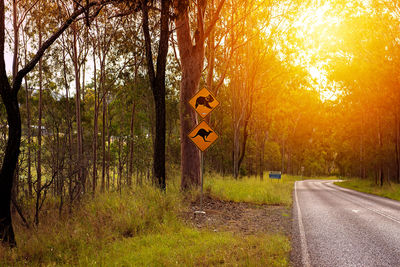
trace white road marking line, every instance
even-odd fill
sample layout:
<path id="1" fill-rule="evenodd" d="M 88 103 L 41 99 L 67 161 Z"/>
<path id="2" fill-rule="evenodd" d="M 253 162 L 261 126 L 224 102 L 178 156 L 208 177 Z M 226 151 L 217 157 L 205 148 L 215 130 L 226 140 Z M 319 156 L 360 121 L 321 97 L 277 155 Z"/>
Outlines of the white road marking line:
<path id="1" fill-rule="evenodd" d="M 400 220 L 399 220 L 396 218 L 390 215 L 384 213 L 378 210 L 371 208 L 365 207 L 365 208 L 378 214 L 391 220 L 400 224 Z"/>
<path id="2" fill-rule="evenodd" d="M 395 217 L 392 216 L 388 214 L 386 214 L 378 210 L 361 205 L 358 203 L 348 198 L 350 197 L 347 196 L 343 198 L 345 198 L 348 201 L 353 203 L 361 207 L 371 211 L 384 217 L 395 222 L 400 224 L 400 220 Z M 342 188 L 338 186 L 337 186 L 333 188 L 335 188 L 339 191 L 345 192 L 344 191 L 352 192 L 352 190 Z M 327 186 L 331 188 L 333 187 Z M 356 190 L 355 192 L 357 192 Z"/>
<path id="3" fill-rule="evenodd" d="M 294 187 L 295 193 L 295 197 L 298 215 L 299 230 L 300 236 L 301 249 L 302 259 L 303 266 L 308 267 L 310 267 L 311 266 L 308 252 L 308 249 L 306 241 L 304 226 L 303 225 L 301 212 L 298 199 L 296 186 L 297 182 L 296 181 Z"/>

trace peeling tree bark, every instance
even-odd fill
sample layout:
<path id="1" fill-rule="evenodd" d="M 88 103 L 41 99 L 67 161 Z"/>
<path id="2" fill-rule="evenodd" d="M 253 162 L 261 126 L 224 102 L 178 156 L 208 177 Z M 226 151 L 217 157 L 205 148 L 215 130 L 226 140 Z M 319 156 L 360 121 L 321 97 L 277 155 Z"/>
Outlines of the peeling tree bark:
<path id="1" fill-rule="evenodd" d="M 204 45 L 205 41 L 210 34 L 218 18 L 220 12 L 225 0 L 220 1 L 216 10 L 211 19 L 207 28 L 205 30 L 204 16 L 206 8 L 206 1 L 199 1 L 197 4 L 197 28 L 194 34 L 194 40 L 192 40 L 189 15 L 189 7 L 187 1 L 179 1 L 175 0 L 174 5 L 177 17 L 175 22 L 182 73 L 182 78 L 180 88 L 180 117 L 181 161 L 181 187 L 184 191 L 193 186 L 200 186 L 200 152 L 187 136 L 197 123 L 195 111 L 191 108 L 188 102 L 194 95 L 198 88 L 203 68 L 204 56 Z"/>

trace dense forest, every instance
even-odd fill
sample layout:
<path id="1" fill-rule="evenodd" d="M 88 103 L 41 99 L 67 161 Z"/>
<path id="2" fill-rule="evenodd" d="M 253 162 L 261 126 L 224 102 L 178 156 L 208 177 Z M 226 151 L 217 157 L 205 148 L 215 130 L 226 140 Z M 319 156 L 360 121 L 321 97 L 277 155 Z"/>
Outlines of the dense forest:
<path id="1" fill-rule="evenodd" d="M 143 1 L 89 0 L 83 1 L 3 0 L 0 4 L 0 91 L 2 99 L 0 106 L 0 156 L 2 163 L 0 182 L 1 206 L 0 239 L 10 243 L 15 243 L 11 227 L 10 206 L 25 220 L 23 211 L 26 203 L 35 203 L 34 224 L 39 224 L 41 207 L 50 198 L 55 198 L 60 213 L 69 212 L 84 197 L 149 182 L 163 190 L 168 190 L 168 182 L 179 176 L 182 190 L 200 185 L 200 153 L 187 136 L 200 119 L 188 102 L 199 89 L 208 88 L 221 104 L 205 119 L 220 137 L 204 154 L 206 172 L 234 176 L 237 180 L 244 176 L 255 175 L 262 179 L 267 171 L 281 171 L 288 174 L 313 176 L 332 175 L 373 179 L 377 184 L 400 183 L 400 50 L 400 7 L 396 1 L 267 1 L 251 0 Z"/>

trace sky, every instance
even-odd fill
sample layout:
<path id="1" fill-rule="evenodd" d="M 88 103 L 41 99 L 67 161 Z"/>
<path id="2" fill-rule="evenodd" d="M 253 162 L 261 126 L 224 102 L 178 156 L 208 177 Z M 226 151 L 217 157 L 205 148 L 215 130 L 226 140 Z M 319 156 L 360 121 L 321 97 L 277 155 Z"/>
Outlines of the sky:
<path id="1" fill-rule="evenodd" d="M 5 59 L 6 69 L 7 73 L 11 74 L 12 70 L 12 60 L 13 62 L 12 54 L 6 51 L 5 55 Z"/>

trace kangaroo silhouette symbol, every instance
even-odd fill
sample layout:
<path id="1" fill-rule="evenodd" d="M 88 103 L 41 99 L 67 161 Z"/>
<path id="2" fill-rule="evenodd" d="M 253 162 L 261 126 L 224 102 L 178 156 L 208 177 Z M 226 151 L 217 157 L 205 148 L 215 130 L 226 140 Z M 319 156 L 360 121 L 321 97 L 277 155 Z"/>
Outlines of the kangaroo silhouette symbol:
<path id="1" fill-rule="evenodd" d="M 209 134 L 213 132 L 213 131 L 210 130 L 208 131 L 202 128 L 200 129 L 199 129 L 195 136 L 194 136 L 190 138 L 194 138 L 198 136 L 199 136 L 203 138 L 204 142 L 211 142 L 206 140 L 206 139 L 209 135 Z"/>

